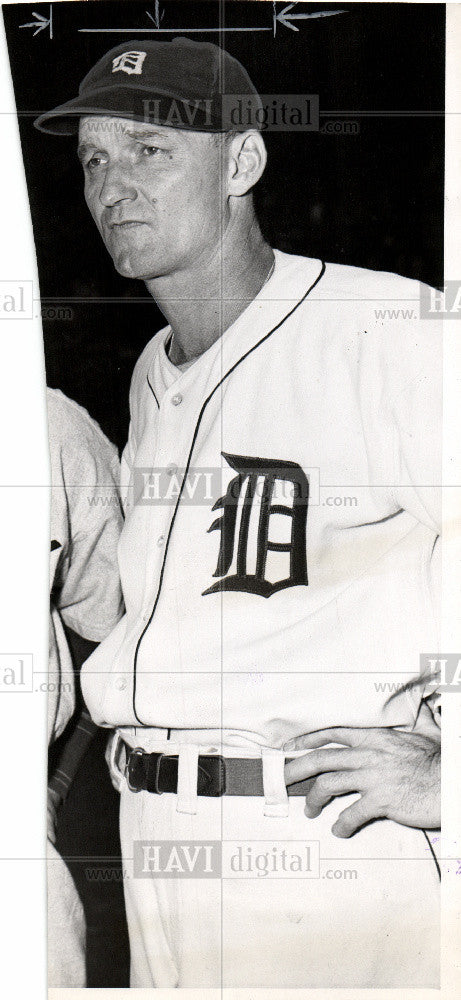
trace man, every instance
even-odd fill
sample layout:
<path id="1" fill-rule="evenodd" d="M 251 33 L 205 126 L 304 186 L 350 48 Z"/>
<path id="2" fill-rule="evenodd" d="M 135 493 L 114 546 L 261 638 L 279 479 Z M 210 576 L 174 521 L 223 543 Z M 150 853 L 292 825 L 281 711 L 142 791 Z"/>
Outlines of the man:
<path id="1" fill-rule="evenodd" d="M 232 93 L 259 107 L 259 97 L 241 65 L 216 46 L 178 38 L 170 42 L 130 41 L 107 53 L 83 80 L 79 96 L 38 119 L 38 127 L 57 134 L 78 130 L 87 204 L 119 274 L 142 279 L 169 323 L 148 343 L 135 369 L 130 395 L 131 427 L 122 463 L 128 506 L 119 557 L 127 615 L 83 667 L 84 696 L 97 724 L 118 729 L 119 742 L 112 747 L 112 769 L 121 789 L 121 837 L 126 866 L 125 895 L 130 935 L 133 987 L 375 987 L 436 986 L 438 973 L 437 872 L 426 830 L 438 828 L 439 729 L 419 675 L 419 652 L 437 646 L 431 572 L 438 550 L 440 340 L 431 323 L 378 321 L 373 307 L 419 297 L 419 285 L 406 279 L 284 254 L 267 246 L 255 215 L 252 191 L 264 171 L 267 153 L 259 130 L 233 130 Z M 355 504 L 335 503 L 348 494 Z M 222 846 L 222 876 L 216 864 Z"/>
<path id="2" fill-rule="evenodd" d="M 48 426 L 52 479 L 50 577 L 49 673 L 48 696 L 48 744 L 62 736 L 74 712 L 76 703 L 73 664 L 64 629 L 64 623 L 80 636 L 96 642 L 106 638 L 120 618 L 123 608 L 117 564 L 117 545 L 123 521 L 118 494 L 119 462 L 117 452 L 85 410 L 58 390 L 47 389 Z M 86 986 L 85 957 L 85 922 L 83 908 L 70 872 L 55 846 L 56 813 L 68 790 L 69 785 L 94 731 L 92 722 L 83 711 L 75 731 L 69 740 L 58 770 L 53 776 L 48 791 L 48 985 L 54 988 Z"/>

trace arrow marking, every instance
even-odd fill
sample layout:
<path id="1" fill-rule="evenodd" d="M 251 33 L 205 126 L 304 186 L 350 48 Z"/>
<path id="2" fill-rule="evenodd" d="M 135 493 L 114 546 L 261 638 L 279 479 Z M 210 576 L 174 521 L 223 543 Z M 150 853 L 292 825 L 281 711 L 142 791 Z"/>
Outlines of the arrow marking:
<path id="1" fill-rule="evenodd" d="M 32 12 L 33 17 L 38 19 L 34 21 L 20 25 L 19 28 L 33 28 L 37 29 L 33 33 L 33 37 L 46 28 L 49 27 L 49 36 L 51 40 L 53 38 L 52 7 L 50 3 L 49 12 L 49 17 L 48 19 L 36 12 Z"/>
<path id="2" fill-rule="evenodd" d="M 87 28 L 77 29 L 82 33 L 125 33 L 134 35 L 144 33 L 167 33 L 176 34 L 185 33 L 190 34 L 217 33 L 250 32 L 273 31 L 274 38 L 276 36 L 277 26 L 279 24 L 293 31 L 298 32 L 299 28 L 291 22 L 295 20 L 302 20 L 323 18 L 345 13 L 347 11 L 340 10 L 305 13 L 290 13 L 296 4 L 290 3 L 277 13 L 275 0 L 273 4 L 273 22 L 272 27 L 235 27 L 193 28 L 184 27 L 172 28 L 164 28 L 160 26 L 165 13 L 161 11 L 159 0 L 155 0 L 155 15 L 146 10 L 147 17 L 153 22 L 154 28 Z"/>
<path id="3" fill-rule="evenodd" d="M 341 14 L 347 12 L 342 10 L 326 11 L 321 11 L 309 13 L 296 13 L 292 14 L 288 13 L 294 8 L 294 3 L 288 4 L 282 11 L 276 14 L 275 1 L 273 5 L 274 9 L 273 19 L 274 37 L 276 33 L 276 24 L 277 22 L 294 31 L 298 32 L 299 28 L 290 22 L 296 20 L 317 19 Z"/>

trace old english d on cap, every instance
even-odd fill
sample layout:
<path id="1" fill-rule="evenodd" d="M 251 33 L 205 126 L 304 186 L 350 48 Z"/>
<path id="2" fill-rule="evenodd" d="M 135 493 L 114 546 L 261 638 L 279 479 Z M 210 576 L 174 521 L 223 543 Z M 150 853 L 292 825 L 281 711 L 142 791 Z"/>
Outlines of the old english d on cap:
<path id="1" fill-rule="evenodd" d="M 171 41 L 148 40 L 127 42 L 107 52 L 87 74 L 80 85 L 78 96 L 39 116 L 34 123 L 39 130 L 56 135 L 77 133 L 80 116 L 88 115 L 107 115 L 199 131 L 220 132 L 240 128 L 233 121 L 231 95 L 244 95 L 256 110 L 262 107 L 261 101 L 244 67 L 225 50 L 211 43 L 198 42 L 179 36 Z"/>

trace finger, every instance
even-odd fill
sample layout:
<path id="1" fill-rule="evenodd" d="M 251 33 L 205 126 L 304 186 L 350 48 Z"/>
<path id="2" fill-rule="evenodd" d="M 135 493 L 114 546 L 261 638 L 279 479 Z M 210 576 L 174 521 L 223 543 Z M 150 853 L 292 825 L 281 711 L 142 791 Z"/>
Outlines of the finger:
<path id="1" fill-rule="evenodd" d="M 332 828 L 332 833 L 339 838 L 347 838 L 351 836 L 366 823 L 376 818 L 373 808 L 367 797 L 362 797 L 344 810 L 339 816 Z"/>
<path id="2" fill-rule="evenodd" d="M 295 782 L 327 772 L 352 769 L 359 764 L 356 751 L 349 748 L 335 748 L 324 750 L 314 750 L 307 754 L 291 760 L 285 766 L 285 781 L 288 786 Z"/>
<path id="3" fill-rule="evenodd" d="M 351 747 L 359 747 L 365 743 L 371 745 L 375 743 L 381 730 L 378 728 L 344 727 L 335 727 L 306 734 L 289 741 L 283 747 L 284 751 L 308 749 L 315 749 L 333 743 L 341 744 Z"/>
<path id="4" fill-rule="evenodd" d="M 316 779 L 306 795 L 306 803 L 304 811 L 309 818 L 314 818 L 321 814 L 322 810 L 334 797 L 358 791 L 356 774 L 352 772 L 337 772 L 335 773 L 326 773 L 321 775 Z"/>

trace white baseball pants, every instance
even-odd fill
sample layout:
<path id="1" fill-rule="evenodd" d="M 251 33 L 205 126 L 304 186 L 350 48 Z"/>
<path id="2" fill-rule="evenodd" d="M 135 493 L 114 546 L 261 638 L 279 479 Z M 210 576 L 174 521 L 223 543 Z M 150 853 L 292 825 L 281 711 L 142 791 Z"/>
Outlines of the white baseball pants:
<path id="1" fill-rule="evenodd" d="M 436 866 L 425 833 L 385 821 L 374 822 L 348 840 L 335 839 L 330 830 L 337 816 L 356 796 L 345 796 L 332 801 L 315 820 L 304 816 L 304 798 L 286 797 L 284 786 L 277 788 L 277 775 L 284 773 L 273 756 L 264 778 L 266 797 L 196 797 L 196 754 L 208 752 L 209 747 L 193 748 L 187 759 L 188 749 L 168 742 L 148 749 L 180 754 L 181 793 L 157 795 L 147 792 L 133 793 L 122 780 L 120 821 L 126 907 L 130 939 L 132 987 L 240 988 L 436 988 L 439 983 L 439 884 Z M 210 844 L 217 844 L 224 854 L 223 866 L 204 875 L 204 859 L 210 861 Z M 256 756 L 254 745 L 251 749 L 220 748 L 226 756 Z"/>

